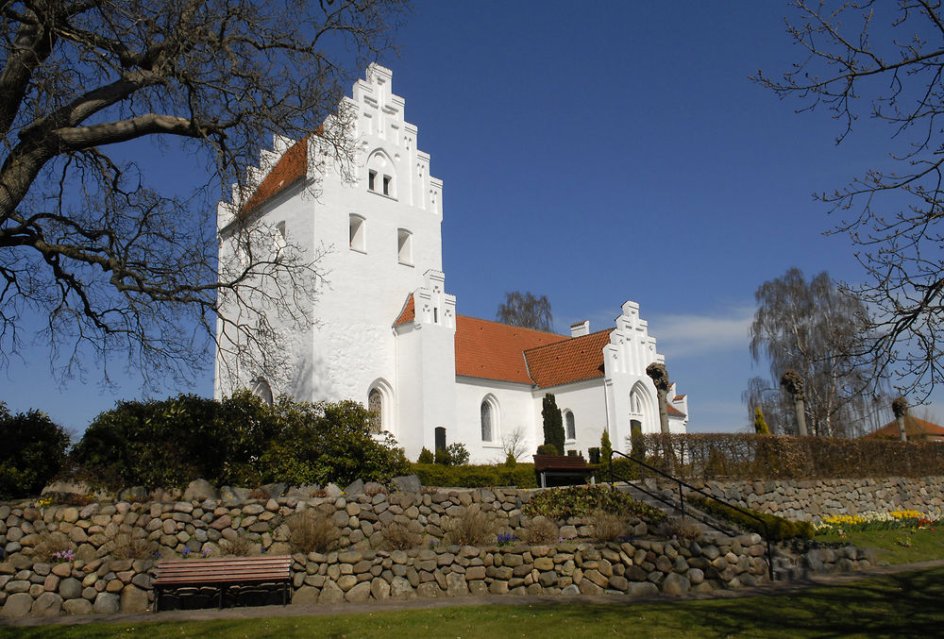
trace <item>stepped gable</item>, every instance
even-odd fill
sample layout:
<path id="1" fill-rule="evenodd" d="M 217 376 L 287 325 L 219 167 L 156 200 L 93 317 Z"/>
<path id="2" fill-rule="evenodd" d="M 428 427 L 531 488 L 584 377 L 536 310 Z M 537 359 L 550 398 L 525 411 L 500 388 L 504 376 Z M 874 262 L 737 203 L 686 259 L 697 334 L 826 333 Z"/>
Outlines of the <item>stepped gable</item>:
<path id="1" fill-rule="evenodd" d="M 247 214 L 261 206 L 295 183 L 305 178 L 307 173 L 308 153 L 308 142 L 309 136 L 306 137 L 292 145 L 276 163 L 255 190 L 242 209 L 242 215 Z"/>

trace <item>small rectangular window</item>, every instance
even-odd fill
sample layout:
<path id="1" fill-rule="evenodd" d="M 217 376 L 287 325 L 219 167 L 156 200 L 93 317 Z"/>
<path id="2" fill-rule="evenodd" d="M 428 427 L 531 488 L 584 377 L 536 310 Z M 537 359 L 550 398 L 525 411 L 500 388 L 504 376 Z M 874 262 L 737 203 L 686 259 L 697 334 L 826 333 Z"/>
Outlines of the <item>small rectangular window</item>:
<path id="1" fill-rule="evenodd" d="M 407 229 L 398 229 L 398 263 L 413 266 L 412 235 Z"/>
<path id="2" fill-rule="evenodd" d="M 376 191 L 376 175 L 377 177 L 376 171 L 370 170 L 368 178 L 368 187 L 370 191 Z"/>
<path id="3" fill-rule="evenodd" d="M 383 195 L 391 195 L 390 190 L 391 184 L 391 180 L 392 180 L 390 176 L 383 176 Z"/>

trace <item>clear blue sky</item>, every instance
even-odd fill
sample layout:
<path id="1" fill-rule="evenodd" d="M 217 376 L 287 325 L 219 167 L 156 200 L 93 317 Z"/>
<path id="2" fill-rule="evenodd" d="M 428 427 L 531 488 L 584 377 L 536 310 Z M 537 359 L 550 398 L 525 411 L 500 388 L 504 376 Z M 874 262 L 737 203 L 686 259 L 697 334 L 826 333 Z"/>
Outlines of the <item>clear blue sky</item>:
<path id="1" fill-rule="evenodd" d="M 863 277 L 845 237 L 822 237 L 834 222 L 810 194 L 835 188 L 886 157 L 889 132 L 867 126 L 838 148 L 833 141 L 839 129 L 825 112 L 794 114 L 796 103 L 782 102 L 747 78 L 758 69 L 779 72 L 802 53 L 790 44 L 783 21 L 791 9 L 780 2 L 455 2 L 417 1 L 398 34 L 399 52 L 379 61 L 394 70 L 393 89 L 406 100 L 406 118 L 419 127 L 418 147 L 432 155 L 431 173 L 444 180 L 444 261 L 447 289 L 458 297 L 459 313 L 491 319 L 505 292 L 516 289 L 549 295 L 560 332 L 576 321 L 590 319 L 592 331 L 610 326 L 626 299 L 637 300 L 680 391 L 690 396 L 691 432 L 744 430 L 748 419 L 740 397 L 749 376 L 766 373 L 766 367 L 752 370 L 747 335 L 756 286 L 796 265 L 809 275 L 826 269 L 836 279 L 854 282 Z M 39 407 L 73 430 L 81 431 L 93 416 L 119 399 L 141 396 L 132 378 L 116 389 L 100 389 L 96 370 L 62 388 L 50 379 L 45 348 L 37 344 L 9 366 L 0 396 L 14 410 Z M 212 393 L 209 372 L 192 388 L 168 388 L 167 392 Z"/>

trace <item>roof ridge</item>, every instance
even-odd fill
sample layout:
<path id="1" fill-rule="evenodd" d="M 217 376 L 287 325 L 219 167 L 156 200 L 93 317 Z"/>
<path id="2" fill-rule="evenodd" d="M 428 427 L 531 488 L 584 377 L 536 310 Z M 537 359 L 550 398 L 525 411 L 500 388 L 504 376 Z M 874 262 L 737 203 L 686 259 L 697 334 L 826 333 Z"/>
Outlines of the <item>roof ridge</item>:
<path id="1" fill-rule="evenodd" d="M 615 326 L 610 328 L 604 329 L 588 334 L 576 337 L 568 337 L 564 336 L 567 343 L 572 343 L 576 341 L 592 337 L 615 330 Z M 561 342 L 555 342 L 553 343 L 541 345 L 526 349 L 522 352 L 526 353 L 537 350 L 554 346 L 559 346 Z"/>
<path id="2" fill-rule="evenodd" d="M 477 321 L 484 322 L 501 326 L 518 330 L 527 331 L 544 335 L 558 337 L 564 339 L 569 339 L 565 334 L 553 332 L 554 331 L 545 331 L 528 327 L 524 327 L 507 323 L 475 317 L 467 315 L 458 315 L 456 316 Z"/>

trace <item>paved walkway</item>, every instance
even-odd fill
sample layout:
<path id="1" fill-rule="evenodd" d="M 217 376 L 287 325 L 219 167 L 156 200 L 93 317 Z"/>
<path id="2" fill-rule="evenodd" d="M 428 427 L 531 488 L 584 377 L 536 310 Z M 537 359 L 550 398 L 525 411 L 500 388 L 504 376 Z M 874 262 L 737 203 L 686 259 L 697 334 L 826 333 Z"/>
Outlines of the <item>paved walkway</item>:
<path id="1" fill-rule="evenodd" d="M 27 618 L 0 621 L 0 625 L 15 626 L 59 625 L 76 625 L 92 623 L 115 623 L 130 624 L 150 622 L 172 622 L 206 620 L 337 615 L 351 615 L 372 612 L 492 605 L 501 605 L 581 603 L 628 605 L 641 601 L 658 601 L 669 599 L 661 596 L 645 598 L 630 598 L 613 595 L 538 596 L 490 595 L 470 597 L 377 602 L 353 604 L 349 603 L 248 607 L 220 609 L 182 610 L 152 613 L 70 616 L 47 618 Z M 867 571 L 815 575 L 808 580 L 774 583 L 751 588 L 690 595 L 689 599 L 732 598 L 795 591 L 814 585 L 843 585 L 871 577 L 927 570 L 944 567 L 944 559 L 923 562 L 875 567 Z"/>

